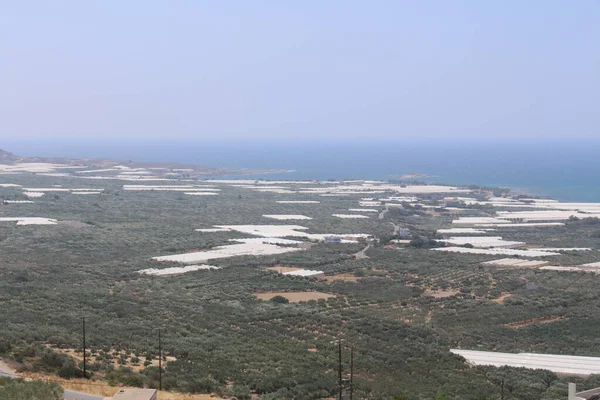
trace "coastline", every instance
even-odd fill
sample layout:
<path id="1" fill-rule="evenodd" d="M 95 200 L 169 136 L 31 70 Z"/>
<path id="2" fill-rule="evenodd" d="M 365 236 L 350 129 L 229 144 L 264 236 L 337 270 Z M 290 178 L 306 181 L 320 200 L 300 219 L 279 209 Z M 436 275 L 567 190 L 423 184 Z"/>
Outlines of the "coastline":
<path id="1" fill-rule="evenodd" d="M 575 143 L 555 140 L 547 142 L 543 149 L 533 143 L 508 141 L 499 143 L 483 141 L 447 143 L 384 141 L 316 142 L 273 141 L 220 143 L 197 140 L 133 142 L 118 142 L 104 143 L 68 141 L 49 142 L 41 141 L 35 143 L 7 139 L 0 146 L 11 150 L 18 154 L 53 157 L 100 158 L 118 160 L 145 160 L 152 162 L 204 165 L 221 170 L 236 170 L 236 174 L 224 173 L 219 176 L 234 178 L 242 176 L 248 179 L 321 180 L 337 179 L 391 180 L 397 177 L 406 176 L 431 183 L 446 182 L 461 185 L 475 184 L 482 186 L 508 187 L 514 190 L 570 202 L 600 202 L 600 186 L 595 184 L 600 172 L 600 163 L 595 162 L 598 140 Z"/>

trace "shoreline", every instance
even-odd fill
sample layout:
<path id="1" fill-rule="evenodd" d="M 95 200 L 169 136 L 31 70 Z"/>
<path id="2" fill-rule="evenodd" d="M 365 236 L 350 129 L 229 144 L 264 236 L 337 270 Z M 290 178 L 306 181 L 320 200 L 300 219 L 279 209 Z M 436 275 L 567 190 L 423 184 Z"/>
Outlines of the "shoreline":
<path id="1" fill-rule="evenodd" d="M 122 160 L 129 157 L 154 161 L 131 163 L 132 167 L 137 165 L 188 166 L 201 167 L 192 175 L 199 179 L 214 177 L 228 178 L 302 180 L 338 180 L 347 179 L 391 181 L 396 177 L 407 179 L 423 180 L 428 183 L 449 182 L 462 186 L 473 184 L 489 187 L 508 187 L 513 191 L 570 202 L 600 202 L 600 187 L 594 184 L 594 176 L 600 173 L 600 168 L 573 162 L 561 149 L 549 148 L 542 154 L 531 152 L 526 156 L 520 153 L 528 149 L 518 149 L 517 154 L 507 154 L 502 147 L 497 149 L 479 148 L 464 150 L 469 154 L 462 154 L 460 146 L 440 154 L 438 146 L 421 144 L 422 147 L 376 148 L 374 143 L 358 147 L 342 144 L 341 148 L 332 150 L 314 145 L 296 147 L 266 143 L 260 146 L 256 144 L 247 148 L 229 147 L 223 145 L 201 146 L 177 144 L 165 147 L 129 149 L 116 144 L 95 150 L 87 146 L 72 146 L 66 150 L 62 148 L 37 149 L 29 147 L 16 146 L 16 150 L 26 154 L 40 153 L 54 156 L 28 157 L 32 159 L 69 159 L 55 155 L 74 156 L 81 154 L 80 160 Z M 10 143 L 4 143 L 2 147 L 10 148 Z M 166 157 L 177 161 L 165 162 Z M 579 153 L 578 158 L 586 156 Z"/>

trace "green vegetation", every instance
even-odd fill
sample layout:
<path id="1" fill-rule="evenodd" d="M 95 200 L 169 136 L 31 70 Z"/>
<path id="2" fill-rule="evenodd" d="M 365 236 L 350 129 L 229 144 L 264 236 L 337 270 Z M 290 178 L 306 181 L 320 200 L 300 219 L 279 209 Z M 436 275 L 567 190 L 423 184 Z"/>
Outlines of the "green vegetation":
<path id="1" fill-rule="evenodd" d="M 337 394 L 337 351 L 331 341 L 341 337 L 355 347 L 356 399 L 436 399 L 466 399 L 499 398 L 501 378 L 507 383 L 506 399 L 565 399 L 567 382 L 575 379 L 581 389 L 600 385 L 597 377 L 579 379 L 556 376 L 547 372 L 504 368 L 472 368 L 448 350 L 455 347 L 484 350 L 541 352 L 600 356 L 596 327 L 600 321 L 600 277 L 590 274 L 567 274 L 529 269 L 499 269 L 480 265 L 495 257 L 435 252 L 435 230 L 450 223 L 453 217 L 444 211 L 437 215 L 408 206 L 403 210 L 390 209 L 384 219 L 344 220 L 330 216 L 356 206 L 360 195 L 335 198 L 304 194 L 302 199 L 322 201 L 312 205 L 277 204 L 290 196 L 225 186 L 218 197 L 190 196 L 174 192 L 123 192 L 121 182 L 28 175 L 4 176 L 2 180 L 28 186 L 105 187 L 103 195 L 47 195 L 30 204 L 0 206 L 0 216 L 42 216 L 62 221 L 56 226 L 24 226 L 0 222 L 0 354 L 21 362 L 24 370 L 54 373 L 64 377 L 80 377 L 82 365 L 60 351 L 80 348 L 81 315 L 87 318 L 88 366 L 94 377 L 116 384 L 158 387 L 158 367 L 151 362 L 158 356 L 157 329 L 162 328 L 165 355 L 163 385 L 166 389 L 194 393 L 215 393 L 244 399 L 255 393 L 263 399 L 319 399 Z M 151 257 L 220 246 L 245 235 L 234 232 L 199 233 L 193 229 L 232 224 L 278 224 L 262 214 L 304 214 L 314 218 L 300 223 L 312 233 L 371 233 L 382 240 L 367 251 L 368 259 L 354 259 L 364 244 L 315 244 L 304 251 L 261 257 L 246 256 L 212 261 L 223 269 L 198 271 L 176 276 L 155 277 L 137 274 L 137 270 L 172 266 L 151 261 Z M 546 244 L 556 247 L 600 247 L 598 224 L 582 220 L 559 227 L 496 232 L 507 239 Z M 287 276 L 263 268 L 280 264 L 325 271 L 326 275 L 343 274 L 360 278 L 356 282 Z M 318 291 L 336 295 L 329 299 L 290 303 L 285 298 L 260 301 L 252 293 L 268 291 Z M 547 259 L 552 262 L 578 264 L 599 260 L 597 251 L 565 254 Z M 512 328 L 504 324 L 552 315 L 569 317 L 559 322 Z M 390 222 L 412 230 L 411 244 L 386 246 L 395 237 Z M 24 199 L 19 188 L 1 188 L 1 199 Z M 473 207 L 462 215 L 487 215 L 489 209 Z M 455 289 L 459 294 L 437 297 L 427 293 Z M 344 371 L 349 372 L 349 352 L 344 350 Z M 428 195 L 429 201 L 439 203 L 442 196 Z M 493 301 L 508 292 L 503 304 Z"/>
<path id="2" fill-rule="evenodd" d="M 289 303 L 289 300 L 286 298 L 280 295 L 276 295 L 278 296 L 274 296 L 270 301 L 276 303 L 285 304 Z"/>
<path id="3" fill-rule="evenodd" d="M 51 383 L 50 384 L 38 381 L 27 382 L 20 379 L 13 379 L 2 377 L 0 377 L 0 399 L 7 400 L 59 400 L 63 399 L 63 390 L 59 385 Z"/>

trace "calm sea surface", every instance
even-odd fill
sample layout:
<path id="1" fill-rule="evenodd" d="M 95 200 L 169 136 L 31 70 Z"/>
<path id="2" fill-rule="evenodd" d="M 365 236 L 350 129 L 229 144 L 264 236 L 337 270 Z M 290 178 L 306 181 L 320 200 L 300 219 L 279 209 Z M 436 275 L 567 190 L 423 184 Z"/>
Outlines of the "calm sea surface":
<path id="1" fill-rule="evenodd" d="M 46 141 L 11 140 L 0 141 L 0 148 L 22 155 L 81 157 L 103 157 L 121 160 L 182 162 L 221 167 L 294 170 L 291 172 L 259 176 L 268 179 L 390 179 L 406 173 L 424 173 L 430 175 L 429 182 L 507 186 L 526 193 L 539 194 L 566 201 L 600 202 L 600 159 L 597 154 L 600 147 L 600 140 L 575 141 L 561 140 L 546 141 L 462 142 L 437 141 L 405 142 L 401 141 L 355 142 L 330 141 L 317 143 L 291 142 L 252 142 L 228 140 L 222 143 L 175 139 L 169 140 L 108 142 Z"/>

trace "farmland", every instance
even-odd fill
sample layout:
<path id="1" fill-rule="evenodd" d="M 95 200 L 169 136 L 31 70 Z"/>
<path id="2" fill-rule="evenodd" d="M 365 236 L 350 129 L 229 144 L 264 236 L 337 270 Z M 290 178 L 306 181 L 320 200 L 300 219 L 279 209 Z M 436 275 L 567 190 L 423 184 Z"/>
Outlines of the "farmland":
<path id="1" fill-rule="evenodd" d="M 342 338 L 355 348 L 356 399 L 433 398 L 443 392 L 452 399 L 493 398 L 499 394 L 498 378 L 512 381 L 512 399 L 564 399 L 568 380 L 575 380 L 582 389 L 596 385 L 594 378 L 572 378 L 506 367 L 470 366 L 451 349 L 600 356 L 596 328 L 600 318 L 599 276 L 592 270 L 599 259 L 600 230 L 595 207 L 499 197 L 490 190 L 375 182 L 328 183 L 242 180 L 131 182 L 133 175 L 117 170 L 90 185 L 86 177 L 101 173 L 50 175 L 41 163 L 1 175 L 0 236 L 0 357 L 18 362 L 25 373 L 55 374 L 79 367 L 79 357 L 70 357 L 80 345 L 81 317 L 86 317 L 92 379 L 107 385 L 157 386 L 157 332 L 161 327 L 165 354 L 164 384 L 167 389 L 191 394 L 214 393 L 223 397 L 278 399 L 318 399 L 337 395 L 337 352 L 331 341 Z M 286 274 L 300 270 L 323 271 L 322 276 L 306 277 Z M 347 373 L 350 362 L 345 349 L 343 364 Z M 397 227 L 410 230 L 409 236 L 399 236 Z M 563 267 L 567 270 L 547 270 L 544 266 Z M 271 301 L 278 295 L 290 302 Z M 512 246 L 490 249 L 491 244 Z M 33 198 L 27 193 L 44 193 Z"/>

